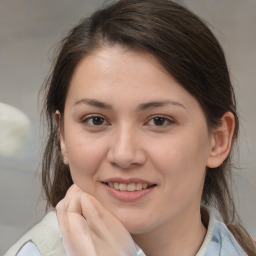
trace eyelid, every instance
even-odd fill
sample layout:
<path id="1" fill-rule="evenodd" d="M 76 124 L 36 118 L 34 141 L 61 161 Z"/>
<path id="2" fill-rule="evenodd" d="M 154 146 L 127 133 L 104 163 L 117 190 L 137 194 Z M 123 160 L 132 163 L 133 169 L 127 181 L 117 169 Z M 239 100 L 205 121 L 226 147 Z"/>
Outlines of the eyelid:
<path id="1" fill-rule="evenodd" d="M 155 118 L 159 118 L 157 117 L 165 119 L 165 120 L 169 122 L 167 123 L 169 124 L 160 126 L 154 125 L 152 125 L 152 126 L 160 128 L 163 128 L 172 124 L 175 123 L 175 120 L 169 116 L 161 115 L 162 114 L 158 114 L 156 115 L 150 116 L 145 123 L 146 124 L 147 124 L 152 120 Z"/>
<path id="2" fill-rule="evenodd" d="M 96 127 L 98 126 L 98 128 L 106 125 L 110 124 L 108 120 L 103 115 L 99 114 L 90 114 L 85 116 L 81 119 L 81 123 L 86 125 L 90 127 Z M 94 125 L 88 124 L 88 120 L 92 119 L 93 118 L 94 118 L 97 117 L 104 119 L 104 122 L 105 120 L 106 124 L 99 125 Z"/>

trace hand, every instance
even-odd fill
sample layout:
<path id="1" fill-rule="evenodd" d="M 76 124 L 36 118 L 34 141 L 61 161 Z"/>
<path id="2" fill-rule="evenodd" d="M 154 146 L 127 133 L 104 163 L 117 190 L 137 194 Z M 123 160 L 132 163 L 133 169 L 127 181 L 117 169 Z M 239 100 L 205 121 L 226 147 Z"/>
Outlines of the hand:
<path id="1" fill-rule="evenodd" d="M 63 243 L 67 256 L 137 256 L 135 245 L 129 233 L 116 217 L 101 204 L 97 199 L 81 190 L 78 186 L 74 184 L 69 189 L 64 199 L 59 202 L 56 208 L 58 221 L 63 237 Z"/>

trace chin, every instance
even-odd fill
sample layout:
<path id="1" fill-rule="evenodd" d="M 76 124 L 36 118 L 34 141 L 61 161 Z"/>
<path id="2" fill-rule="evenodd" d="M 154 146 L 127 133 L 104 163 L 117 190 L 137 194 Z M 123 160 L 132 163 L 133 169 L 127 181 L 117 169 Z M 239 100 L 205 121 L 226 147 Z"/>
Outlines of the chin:
<path id="1" fill-rule="evenodd" d="M 135 212 L 127 211 L 124 213 L 118 211 L 113 213 L 119 220 L 128 231 L 130 234 L 137 235 L 149 232 L 151 229 L 152 221 L 149 217 L 144 214 L 139 214 Z"/>
<path id="2" fill-rule="evenodd" d="M 121 220 L 120 220 L 121 222 L 128 231 L 130 234 L 134 235 L 138 235 L 146 233 L 150 231 L 150 227 L 149 229 L 148 225 L 145 225 L 136 221 L 133 222 L 133 223 L 126 221 L 125 222 Z"/>

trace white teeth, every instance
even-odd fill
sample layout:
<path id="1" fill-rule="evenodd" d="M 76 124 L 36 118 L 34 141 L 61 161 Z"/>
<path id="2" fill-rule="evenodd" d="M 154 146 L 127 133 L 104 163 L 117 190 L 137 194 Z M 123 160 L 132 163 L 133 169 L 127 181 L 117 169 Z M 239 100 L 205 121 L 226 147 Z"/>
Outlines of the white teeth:
<path id="1" fill-rule="evenodd" d="M 147 184 L 142 184 L 142 188 L 145 189 L 147 188 Z"/>
<path id="2" fill-rule="evenodd" d="M 138 191 L 144 189 L 145 189 L 149 186 L 147 184 L 137 183 L 138 184 L 132 183 L 126 184 L 114 182 L 115 183 L 110 182 L 109 181 L 108 186 L 117 190 L 126 191 L 132 192 L 133 191 Z"/>
<path id="3" fill-rule="evenodd" d="M 122 191 L 126 191 L 127 189 L 127 185 L 125 184 L 121 184 L 123 183 L 119 184 L 119 189 Z"/>
<path id="4" fill-rule="evenodd" d="M 136 184 L 136 190 L 142 190 L 142 185 L 143 184 L 140 183 Z"/>
<path id="5" fill-rule="evenodd" d="M 127 190 L 130 191 L 135 191 L 136 190 L 136 186 L 135 183 L 132 183 L 127 185 Z"/>
<path id="6" fill-rule="evenodd" d="M 114 183 L 114 188 L 118 190 L 119 190 L 119 184 L 118 183 Z"/>

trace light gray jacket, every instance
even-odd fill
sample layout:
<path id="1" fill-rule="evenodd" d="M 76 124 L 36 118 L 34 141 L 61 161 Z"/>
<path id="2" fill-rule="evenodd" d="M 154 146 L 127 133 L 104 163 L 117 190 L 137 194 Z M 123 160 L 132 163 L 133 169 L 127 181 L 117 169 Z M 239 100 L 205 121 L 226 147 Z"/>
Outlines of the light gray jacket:
<path id="1" fill-rule="evenodd" d="M 61 233 L 58 224 L 57 220 L 56 213 L 52 211 L 53 212 L 48 213 L 40 223 L 35 226 L 27 233 L 12 247 L 8 251 L 4 256 L 67 256 L 63 247 Z M 237 242 L 231 233 L 223 223 L 215 218 L 211 212 L 209 219 L 207 234 L 206 235 L 202 245 L 198 252 L 195 256 L 248 256 L 242 249 Z M 137 256 L 146 256 L 140 248 L 138 247 Z"/>

